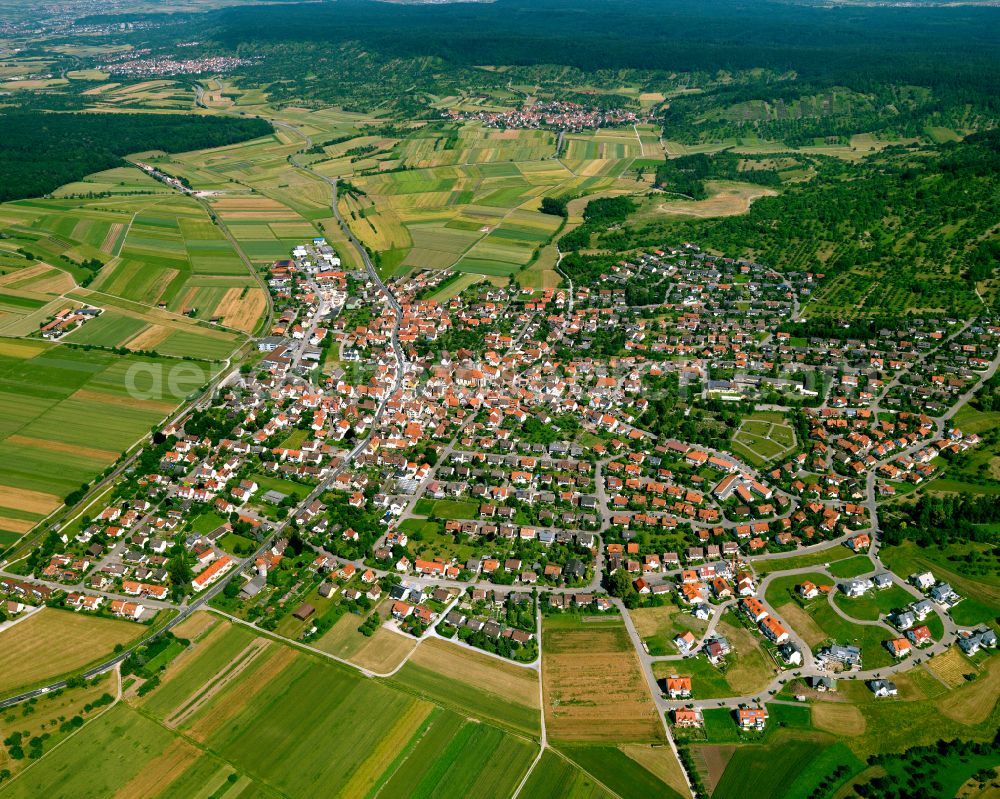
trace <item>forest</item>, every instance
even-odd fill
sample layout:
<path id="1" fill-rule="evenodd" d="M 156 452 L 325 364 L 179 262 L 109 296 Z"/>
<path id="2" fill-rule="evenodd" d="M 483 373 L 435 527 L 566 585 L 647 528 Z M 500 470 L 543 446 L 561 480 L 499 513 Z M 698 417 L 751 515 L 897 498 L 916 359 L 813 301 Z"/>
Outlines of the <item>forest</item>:
<path id="1" fill-rule="evenodd" d="M 206 35 L 190 54 L 216 55 L 220 50 L 258 59 L 242 76 L 253 85 L 266 86 L 273 102 L 336 103 L 352 110 L 391 109 L 411 117 L 432 116 L 432 98 L 476 90 L 504 92 L 509 80 L 554 90 L 563 99 L 597 105 L 635 106 L 636 98 L 617 90 L 634 83 L 653 91 L 698 88 L 673 97 L 663 120 L 673 138 L 689 142 L 749 133 L 799 144 L 818 137 L 843 139 L 856 132 L 877 131 L 886 135 L 909 135 L 929 124 L 977 127 L 998 115 L 1000 81 L 995 66 L 1000 48 L 1000 9 L 988 7 L 949 8 L 813 7 L 772 1 L 748 4 L 734 0 L 711 0 L 695 4 L 681 0 L 503 0 L 493 3 L 411 4 L 340 0 L 336 3 L 288 3 L 225 8 L 199 16 L 195 23 Z M 170 51 L 183 15 L 170 15 L 157 28 L 120 36 L 121 43 Z M 580 86 L 601 86 L 600 93 L 580 92 Z M 482 68 L 486 65 L 504 65 L 505 72 Z M 87 22 L 113 21 L 98 15 Z"/>
<path id="2" fill-rule="evenodd" d="M 123 156 L 129 153 L 150 150 L 177 152 L 222 146 L 272 133 L 272 126 L 264 120 L 186 115 L 76 113 L 70 114 L 14 111 L 0 115 L 0 125 L 4 132 L 0 142 L 0 201 L 40 196 L 92 173 L 121 165 Z"/>

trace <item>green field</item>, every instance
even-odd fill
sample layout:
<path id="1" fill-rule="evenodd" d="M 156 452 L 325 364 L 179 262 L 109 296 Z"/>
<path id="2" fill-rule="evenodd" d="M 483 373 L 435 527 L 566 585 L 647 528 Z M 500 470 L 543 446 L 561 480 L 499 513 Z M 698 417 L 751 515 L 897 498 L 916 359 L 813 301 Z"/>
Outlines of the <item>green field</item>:
<path id="1" fill-rule="evenodd" d="M 385 683 L 363 679 L 357 672 L 257 637 L 246 628 L 223 626 L 210 630 L 186 657 L 174 659 L 163 676 L 163 684 L 142 700 L 138 711 L 121 705 L 87 726 L 73 745 L 59 748 L 16 781 L 0 790 L 0 797 L 96 795 L 181 796 L 201 781 L 232 786 L 225 796 L 418 796 L 480 796 L 499 799 L 510 796 L 537 753 L 537 744 L 498 727 L 417 698 Z M 118 734 L 129 738 L 123 746 L 111 743 Z"/>
<path id="2" fill-rule="evenodd" d="M 760 559 L 756 561 L 754 565 L 756 573 L 761 577 L 773 572 L 820 565 L 853 557 L 853 551 L 841 545 L 831 545 L 807 553 L 799 554 L 791 554 L 787 557 Z"/>
<path id="3" fill-rule="evenodd" d="M 830 573 L 835 577 L 842 578 L 851 578 L 870 573 L 875 570 L 875 568 L 870 558 L 864 555 L 859 555 L 832 564 L 829 568 Z"/>
<path id="4" fill-rule="evenodd" d="M 831 740 L 826 736 L 779 733 L 774 735 L 768 743 L 762 746 L 748 745 L 738 747 L 729 762 L 713 794 L 714 799 L 733 799 L 749 796 L 772 797 L 783 796 L 785 787 L 796 780 L 802 773 L 811 773 L 812 765 L 822 754 Z"/>
<path id="5" fill-rule="evenodd" d="M 680 794 L 634 760 L 615 747 L 582 745 L 576 746 L 561 745 L 560 749 L 572 760 L 620 796 L 658 796 L 672 799 Z"/>
<path id="6" fill-rule="evenodd" d="M 550 750 L 546 750 L 541 759 L 534 769 L 522 792 L 525 797 L 551 797 L 551 799 L 610 799 L 613 795 L 600 786 L 596 780 L 569 761 Z"/>
<path id="7" fill-rule="evenodd" d="M 864 596 L 856 598 L 850 598 L 839 592 L 834 597 L 835 603 L 845 612 L 854 618 L 864 620 L 876 620 L 881 616 L 888 615 L 891 611 L 903 608 L 914 601 L 913 595 L 898 586 L 894 585 L 888 589 L 872 591 Z"/>
<path id="8" fill-rule="evenodd" d="M 93 478 L 176 407 L 186 394 L 205 384 L 211 375 L 207 364 L 185 363 L 185 378 L 172 386 L 169 377 L 173 362 L 37 343 L 0 342 L 0 520 L 0 529 L 10 526 L 12 517 L 35 522 L 60 505 L 63 496 Z M 180 388 L 185 394 L 173 394 L 173 388 Z"/>

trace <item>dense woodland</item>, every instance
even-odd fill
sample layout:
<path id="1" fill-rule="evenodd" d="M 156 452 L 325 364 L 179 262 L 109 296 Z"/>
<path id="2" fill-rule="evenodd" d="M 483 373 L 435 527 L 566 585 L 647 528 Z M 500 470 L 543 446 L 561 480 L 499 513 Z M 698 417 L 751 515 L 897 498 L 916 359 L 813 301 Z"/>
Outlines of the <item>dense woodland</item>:
<path id="1" fill-rule="evenodd" d="M 123 155 L 151 149 L 178 152 L 220 146 L 268 134 L 273 130 L 264 120 L 186 115 L 142 114 L 68 114 L 15 111 L 0 116 L 3 135 L 0 140 L 0 201 L 44 195 L 61 185 L 75 181 L 91 173 L 121 165 Z"/>

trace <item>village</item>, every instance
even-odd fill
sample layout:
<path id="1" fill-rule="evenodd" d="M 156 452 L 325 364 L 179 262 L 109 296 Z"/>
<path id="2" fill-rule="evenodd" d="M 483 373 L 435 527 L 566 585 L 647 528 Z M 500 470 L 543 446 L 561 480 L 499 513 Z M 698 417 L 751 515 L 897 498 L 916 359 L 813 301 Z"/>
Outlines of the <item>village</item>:
<path id="1" fill-rule="evenodd" d="M 622 615 L 659 707 L 679 729 L 698 728 L 704 707 L 729 706 L 739 729 L 760 732 L 767 724 L 766 702 L 793 683 L 831 691 L 841 679 L 863 680 L 877 698 L 894 695 L 892 675 L 955 645 L 973 656 L 997 647 L 992 628 L 960 628 L 948 614 L 964 598 L 932 573 L 895 574 L 880 564 L 878 502 L 935 476 L 945 459 L 981 443 L 950 421 L 956 409 L 1000 366 L 1000 324 L 994 319 L 915 319 L 866 339 L 796 338 L 781 329 L 796 318 L 820 275 L 778 272 L 758 264 L 710 255 L 689 244 L 628 258 L 584 288 L 530 290 L 481 282 L 441 301 L 432 298 L 450 274 L 423 270 L 383 283 L 372 270 L 347 270 L 328 241 L 316 237 L 273 264 L 266 278 L 276 308 L 273 327 L 257 340 L 254 357 L 219 380 L 212 403 L 161 429 L 106 500 L 50 536 L 27 560 L 0 568 L 8 618 L 48 605 L 155 625 L 158 619 L 206 605 L 234 620 L 305 643 L 318 641 L 344 613 L 356 614 L 361 632 L 383 629 L 413 639 L 439 638 L 524 665 L 537 662 L 542 617 L 567 613 Z M 748 695 L 704 696 L 698 674 L 724 672 L 734 653 L 730 627 L 761 652 L 773 674 L 768 685 Z M 881 608 L 862 642 L 827 634 L 811 642 L 774 605 L 779 586 L 794 603 L 795 618 L 829 612 L 846 619 L 850 603 L 874 602 Z M 629 619 L 631 609 L 666 605 L 686 620 L 675 636 L 641 637 Z M 710 424 L 685 424 L 740 410 L 732 445 Z M 673 428 L 649 425 L 661 402 L 686 405 Z M 82 323 L 81 310 L 50 329 Z M 809 562 L 815 551 L 838 553 Z"/>
<path id="2" fill-rule="evenodd" d="M 604 109 L 588 108 L 576 103 L 565 101 L 537 102 L 519 109 L 504 111 L 482 111 L 468 112 L 452 111 L 445 115 L 454 120 L 480 120 L 487 128 L 510 129 L 535 129 L 545 127 L 554 127 L 564 131 L 575 132 L 592 129 L 630 125 L 649 120 L 649 116 L 638 111 L 616 108 Z"/>

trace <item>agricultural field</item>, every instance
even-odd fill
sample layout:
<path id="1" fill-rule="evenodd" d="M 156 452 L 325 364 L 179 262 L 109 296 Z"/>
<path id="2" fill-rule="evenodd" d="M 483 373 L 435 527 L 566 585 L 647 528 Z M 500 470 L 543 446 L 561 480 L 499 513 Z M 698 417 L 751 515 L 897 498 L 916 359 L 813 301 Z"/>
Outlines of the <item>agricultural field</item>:
<path id="1" fill-rule="evenodd" d="M 457 711 L 488 719 L 527 735 L 538 736 L 540 728 L 539 682 L 537 671 L 431 638 L 421 644 L 390 682 Z"/>
<path id="2" fill-rule="evenodd" d="M 537 745 L 481 720 L 475 721 L 382 682 L 365 679 L 352 670 L 259 636 L 243 627 L 199 617 L 180 626 L 179 633 L 191 636 L 192 646 L 169 663 L 160 685 L 141 699 L 131 699 L 140 712 L 122 704 L 91 726 L 87 746 L 60 749 L 31 771 L 31 781 L 17 780 L 0 792 L 0 796 L 40 795 L 73 796 L 79 785 L 66 777 L 82 759 L 113 749 L 123 757 L 102 758 L 101 776 L 92 779 L 102 795 L 174 796 L 201 782 L 233 786 L 227 795 L 270 795 L 317 796 L 399 795 L 430 796 L 436 790 L 445 795 L 509 796 L 535 756 Z M 127 735 L 127 747 L 111 747 L 107 735 Z M 337 741 L 351 743 L 329 756 Z"/>
<path id="3" fill-rule="evenodd" d="M 791 789 L 802 778 L 804 783 L 810 778 L 817 780 L 828 771 L 819 772 L 820 764 L 832 760 L 830 770 L 840 761 L 858 765 L 857 758 L 827 735 L 798 731 L 779 731 L 766 745 L 738 745 L 726 761 L 724 771 L 716 776 L 718 780 L 712 795 L 723 799 L 750 795 L 769 796 L 795 796 Z"/>
<path id="4" fill-rule="evenodd" d="M 61 505 L 64 496 L 92 478 L 117 459 L 119 455 L 175 409 L 187 394 L 203 386 L 212 375 L 208 364 L 184 363 L 184 373 L 172 386 L 163 373 L 175 364 L 167 361 L 92 350 L 87 351 L 35 341 L 0 339 L 0 530 L 21 534 Z M 114 415 L 115 425 L 107 425 L 108 414 Z"/>
<path id="5" fill-rule="evenodd" d="M 578 744 L 558 746 L 558 750 L 619 796 L 658 796 L 670 799 L 689 795 L 679 765 L 670 748 L 665 743 L 654 746 L 636 744 L 615 746 Z"/>
<path id="6" fill-rule="evenodd" d="M 147 631 L 145 627 L 133 623 L 84 615 L 52 608 L 44 608 L 0 633 L 0 695 L 8 695 L 38 683 L 42 683 L 78 670 L 109 655 L 118 643 L 124 644 L 140 637 Z M 53 641 L 59 641 L 59 647 L 53 647 Z"/>
<path id="7" fill-rule="evenodd" d="M 108 313 L 66 336 L 67 342 L 154 351 L 169 355 L 224 358 L 256 327 L 267 306 L 266 296 L 236 250 L 200 204 L 189 197 L 162 193 L 163 187 L 136 168 L 124 167 L 91 176 L 78 186 L 80 191 L 110 193 L 109 188 L 118 186 L 129 195 L 81 199 L 77 196 L 9 203 L 0 207 L 0 221 L 9 225 L 10 244 L 30 254 L 30 260 L 9 264 L 19 269 L 0 275 L 0 334 L 22 336 L 35 332 L 39 324 L 56 312 L 65 298 L 107 309 Z M 192 348 L 185 337 L 207 339 L 208 345 Z M 285 240 L 275 258 L 287 256 L 291 245 Z M 85 262 L 98 264 L 97 272 L 80 265 Z"/>
<path id="8" fill-rule="evenodd" d="M 551 797 L 553 799 L 610 799 L 616 795 L 601 786 L 598 780 L 552 750 L 547 749 L 533 771 L 523 790 L 525 796 Z"/>
<path id="9" fill-rule="evenodd" d="M 857 577 L 864 574 L 868 574 L 874 571 L 875 569 L 870 558 L 864 555 L 857 555 L 831 564 L 828 570 L 834 577 L 846 579 Z"/>
<path id="10" fill-rule="evenodd" d="M 477 122 L 429 124 L 395 140 L 362 136 L 323 150 L 329 158 L 313 161 L 311 166 L 323 175 L 349 178 L 352 188 L 339 193 L 340 210 L 359 239 L 382 256 L 382 269 L 390 274 L 400 269 L 445 268 L 501 280 L 530 267 L 564 220 L 538 212 L 539 199 L 546 194 L 569 195 L 590 194 L 621 185 L 620 191 L 641 191 L 648 185 L 620 179 L 629 163 L 642 152 L 634 131 L 600 131 L 593 137 L 582 134 L 585 143 L 573 163 L 553 158 L 555 135 L 547 131 L 483 129 Z M 356 162 L 341 155 L 352 148 L 375 147 L 376 151 Z M 590 148 L 602 158 L 592 164 L 584 160 Z M 372 166 L 394 171 L 369 171 Z"/>
<path id="11" fill-rule="evenodd" d="M 639 663 L 624 626 L 620 620 L 604 617 L 586 623 L 579 617 L 547 617 L 543 623 L 543 651 L 542 662 L 544 697 L 547 729 L 550 740 L 565 742 L 657 742 L 663 739 L 664 731 Z"/>

